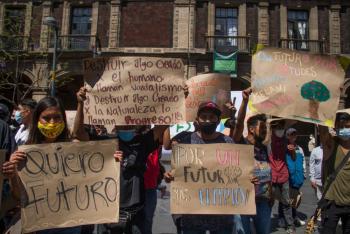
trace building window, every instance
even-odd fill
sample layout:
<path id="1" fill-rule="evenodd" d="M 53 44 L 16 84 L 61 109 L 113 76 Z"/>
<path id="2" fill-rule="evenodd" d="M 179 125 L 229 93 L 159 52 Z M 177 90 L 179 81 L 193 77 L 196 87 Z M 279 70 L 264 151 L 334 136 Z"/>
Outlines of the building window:
<path id="1" fill-rule="evenodd" d="M 307 41 L 309 38 L 309 25 L 308 20 L 309 16 L 307 11 L 303 11 L 289 10 L 288 13 L 288 39 L 292 39 L 289 42 L 289 48 L 291 49 L 304 50 L 308 50 L 308 45 Z"/>
<path id="2" fill-rule="evenodd" d="M 71 23 L 69 41 L 69 45 L 71 49 L 88 49 L 90 48 L 90 44 L 92 16 L 92 11 L 91 7 L 73 7 L 71 13 Z"/>
<path id="3" fill-rule="evenodd" d="M 233 47 L 237 47 L 237 38 L 236 38 L 238 34 L 238 10 L 235 8 L 216 8 L 215 17 L 215 48 L 218 49 L 225 50 L 225 46 L 226 48 Z M 219 37 L 222 36 L 222 38 Z"/>
<path id="4" fill-rule="evenodd" d="M 3 34 L 1 36 L 1 46 L 3 49 L 12 50 L 22 50 L 23 48 L 24 43 L 25 39 L 23 35 L 24 35 L 25 23 L 25 8 L 23 7 L 6 7 L 5 10 Z"/>
<path id="5" fill-rule="evenodd" d="M 25 23 L 25 8 L 6 8 L 5 11 L 4 31 L 7 33 L 10 33 L 14 35 L 23 35 Z"/>

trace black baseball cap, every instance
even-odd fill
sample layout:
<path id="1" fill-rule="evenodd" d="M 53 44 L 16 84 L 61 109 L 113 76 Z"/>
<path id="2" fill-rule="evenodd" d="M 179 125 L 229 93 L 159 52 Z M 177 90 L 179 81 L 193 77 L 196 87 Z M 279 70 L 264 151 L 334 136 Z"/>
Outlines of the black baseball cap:
<path id="1" fill-rule="evenodd" d="M 213 111 L 219 118 L 221 115 L 221 111 L 217 104 L 211 101 L 205 101 L 207 102 L 203 102 L 199 105 L 197 113 L 197 116 L 199 116 L 200 112 L 202 112 L 204 110 L 208 110 Z"/>

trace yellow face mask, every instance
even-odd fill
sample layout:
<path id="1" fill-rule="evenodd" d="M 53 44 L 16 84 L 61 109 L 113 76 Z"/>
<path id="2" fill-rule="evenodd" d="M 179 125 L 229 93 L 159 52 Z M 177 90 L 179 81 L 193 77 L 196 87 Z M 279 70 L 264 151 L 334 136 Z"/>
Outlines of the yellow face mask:
<path id="1" fill-rule="evenodd" d="M 38 128 L 41 133 L 47 138 L 52 139 L 57 138 L 63 131 L 65 127 L 65 126 L 64 122 L 56 123 L 50 123 L 42 124 L 39 120 L 38 124 Z"/>

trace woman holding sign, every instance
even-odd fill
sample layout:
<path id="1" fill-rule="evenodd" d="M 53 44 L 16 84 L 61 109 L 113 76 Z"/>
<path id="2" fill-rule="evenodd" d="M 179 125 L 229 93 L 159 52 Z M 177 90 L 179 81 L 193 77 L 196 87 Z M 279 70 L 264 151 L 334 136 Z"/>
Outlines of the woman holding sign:
<path id="1" fill-rule="evenodd" d="M 66 142 L 72 141 L 67 125 L 65 111 L 61 103 L 56 98 L 50 97 L 44 97 L 38 104 L 33 114 L 32 123 L 27 144 L 36 144 Z M 11 186 L 14 196 L 18 199 L 26 198 L 23 192 L 21 183 L 17 171 L 18 167 L 22 167 L 26 162 L 26 154 L 21 151 L 17 151 L 12 154 L 9 162 L 3 165 L 3 171 L 6 176 L 10 178 Z M 81 227 L 80 226 L 76 227 L 42 230 L 35 233 L 64 234 L 79 234 L 81 231 Z M 77 113 L 76 124 L 83 123 L 79 117 L 79 110 L 82 111 L 82 107 L 85 96 L 85 90 L 81 89 L 77 94 L 78 104 L 78 109 Z M 88 139 L 86 135 L 81 131 L 80 133 L 76 135 L 75 139 Z M 122 153 L 118 150 L 114 155 L 119 161 L 122 157 Z M 75 129 L 84 129 L 82 125 L 80 126 L 75 126 Z"/>

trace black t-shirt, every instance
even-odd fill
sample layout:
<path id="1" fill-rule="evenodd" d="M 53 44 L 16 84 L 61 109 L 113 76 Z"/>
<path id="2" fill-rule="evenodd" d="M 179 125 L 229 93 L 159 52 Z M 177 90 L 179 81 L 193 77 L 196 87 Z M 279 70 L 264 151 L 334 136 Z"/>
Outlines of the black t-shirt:
<path id="1" fill-rule="evenodd" d="M 9 126 L 7 123 L 0 119 L 0 149 L 6 150 L 6 160 L 8 160 L 10 156 L 10 155 L 14 150 L 14 141 L 13 136 L 11 133 L 11 131 Z"/>
<path id="2" fill-rule="evenodd" d="M 135 136 L 133 140 L 129 142 L 125 142 L 119 139 L 119 147 L 122 152 L 123 150 L 123 160 L 121 163 L 120 186 L 120 208 L 128 207 L 144 203 L 144 180 L 143 176 L 146 169 L 146 163 L 148 155 L 159 147 L 159 142 L 154 141 L 154 137 L 153 130 L 150 130 L 149 132 Z"/>

